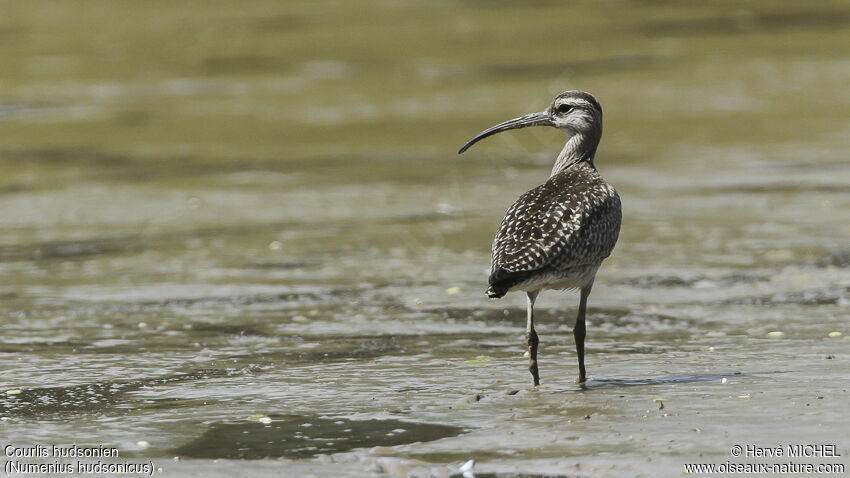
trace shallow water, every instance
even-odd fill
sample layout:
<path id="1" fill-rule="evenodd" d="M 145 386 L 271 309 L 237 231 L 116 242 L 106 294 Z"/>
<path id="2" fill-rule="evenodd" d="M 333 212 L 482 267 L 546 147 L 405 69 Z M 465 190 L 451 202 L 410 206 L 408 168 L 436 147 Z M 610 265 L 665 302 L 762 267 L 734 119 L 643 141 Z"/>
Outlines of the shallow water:
<path id="1" fill-rule="evenodd" d="M 730 456 L 732 445 L 837 444 L 842 457 L 807 462 L 847 464 L 850 285 L 850 5 L 845 2 L 712 4 L 665 3 L 411 3 L 261 2 L 238 4 L 49 3 L 4 5 L 0 23 L 0 363 L 0 443 L 114 445 L 126 459 L 153 459 L 165 476 L 394 475 L 449 476 L 471 458 L 478 476 L 680 476 L 686 463 L 771 462 Z M 571 330 L 578 299 L 572 292 L 545 292 L 538 301 L 542 388 L 532 389 L 524 353 L 524 298 L 515 293 L 497 302 L 484 298 L 490 242 L 505 209 L 518 195 L 545 180 L 563 136 L 537 127 L 493 137 L 459 158 L 456 148 L 488 125 L 545 107 L 554 94 L 573 87 L 592 91 L 605 108 L 605 134 L 595 163 L 624 199 L 624 224 L 617 249 L 600 270 L 589 304 L 587 389 L 579 389 Z"/>

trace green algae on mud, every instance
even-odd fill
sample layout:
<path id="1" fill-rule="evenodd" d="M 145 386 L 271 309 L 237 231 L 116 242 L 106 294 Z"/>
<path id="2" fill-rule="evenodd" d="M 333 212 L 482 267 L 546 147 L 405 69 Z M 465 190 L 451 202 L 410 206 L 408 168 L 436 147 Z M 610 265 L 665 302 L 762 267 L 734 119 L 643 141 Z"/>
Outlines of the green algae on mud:
<path id="1" fill-rule="evenodd" d="M 251 421 L 213 424 L 196 440 L 168 452 L 173 455 L 190 458 L 261 459 L 266 458 L 305 458 L 347 451 L 358 448 L 384 447 L 435 440 L 461 434 L 465 430 L 459 427 L 388 419 L 384 420 L 352 420 L 344 418 L 328 418 L 304 416 L 286 416 L 272 415 L 269 423 L 265 424 Z"/>

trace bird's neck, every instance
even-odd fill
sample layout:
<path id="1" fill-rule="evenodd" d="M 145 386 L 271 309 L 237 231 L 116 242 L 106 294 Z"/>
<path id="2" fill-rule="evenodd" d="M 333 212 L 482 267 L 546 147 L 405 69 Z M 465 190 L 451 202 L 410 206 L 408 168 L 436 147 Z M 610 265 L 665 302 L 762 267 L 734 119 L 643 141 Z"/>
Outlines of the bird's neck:
<path id="1" fill-rule="evenodd" d="M 585 163 L 595 168 L 593 161 L 600 138 L 587 136 L 581 133 L 577 133 L 569 137 L 564 147 L 557 157 L 550 176 L 554 176 L 564 170 L 574 165 L 578 164 Z"/>

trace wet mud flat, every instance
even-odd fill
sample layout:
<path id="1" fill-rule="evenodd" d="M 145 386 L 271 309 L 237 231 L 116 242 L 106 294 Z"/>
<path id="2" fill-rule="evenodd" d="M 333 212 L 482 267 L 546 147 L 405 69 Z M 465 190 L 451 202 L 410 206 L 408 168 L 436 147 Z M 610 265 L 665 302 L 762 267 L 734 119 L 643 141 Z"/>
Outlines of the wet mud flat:
<path id="1" fill-rule="evenodd" d="M 541 388 L 531 388 L 522 353 L 522 304 L 504 308 L 488 304 L 468 309 L 442 305 L 467 292 L 435 291 L 433 303 L 395 301 L 394 287 L 266 292 L 239 296 L 217 296 L 79 305 L 74 323 L 86 323 L 86 317 L 119 310 L 129 324 L 92 333 L 65 325 L 65 339 L 52 341 L 5 340 L 1 349 L 6 357 L 42 355 L 42 363 L 55 365 L 51 375 L 73 385 L 23 385 L 0 396 L 1 425 L 38 441 L 61 441 L 70 433 L 78 443 L 115 443 L 126 457 L 154 457 L 161 468 L 177 474 L 232 473 L 246 468 L 274 473 L 269 461 L 303 474 L 453 475 L 462 462 L 475 458 L 479 471 L 497 476 L 556 476 L 649 473 L 658 466 L 679 468 L 684 463 L 726 459 L 729 450 L 715 446 L 718 441 L 749 443 L 753 427 L 775 440 L 797 443 L 802 435 L 842 444 L 841 430 L 834 426 L 850 396 L 844 382 L 846 336 L 841 333 L 847 290 L 811 290 L 806 294 L 736 295 L 720 300 L 682 302 L 676 294 L 693 287 L 688 278 L 610 281 L 622 293 L 648 288 L 672 299 L 668 305 L 594 307 L 588 361 L 591 378 L 584 390 L 575 384 L 575 358 L 570 325 L 573 307 L 553 307 L 541 310 Z M 776 323 L 776 309 L 823 318 L 802 323 Z M 741 284 L 742 278 L 721 276 L 703 280 L 696 293 L 712 289 L 707 283 Z M 812 275 L 840 271 L 821 262 L 798 266 Z M 354 324 L 362 331 L 379 326 L 388 333 L 341 334 L 338 329 Z M 711 317 L 732 308 L 742 314 L 731 321 Z M 21 366 L 11 370 L 13 378 L 40 375 Z M 108 361 L 101 380 L 92 380 L 89 371 Z M 70 369 L 61 364 L 71 358 L 91 365 Z M 613 449 L 617 451 L 617 462 L 607 461 Z M 221 318 L 219 325 L 207 323 L 209 317 Z M 289 320 L 275 320 L 284 309 Z M 763 275 L 746 280 L 763 284 Z M 426 284 L 415 295 L 425 296 Z M 160 374 L 149 372 L 154 362 Z"/>

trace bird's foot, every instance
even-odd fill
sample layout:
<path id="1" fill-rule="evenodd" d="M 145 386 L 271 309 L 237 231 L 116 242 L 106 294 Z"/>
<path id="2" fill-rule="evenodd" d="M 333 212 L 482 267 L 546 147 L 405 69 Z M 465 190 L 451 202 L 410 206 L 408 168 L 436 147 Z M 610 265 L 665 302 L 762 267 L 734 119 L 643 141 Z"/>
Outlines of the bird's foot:
<path id="1" fill-rule="evenodd" d="M 539 375 L 537 362 L 536 360 L 532 360 L 529 366 L 529 370 L 532 375 L 534 384 L 535 387 L 540 385 Z"/>

